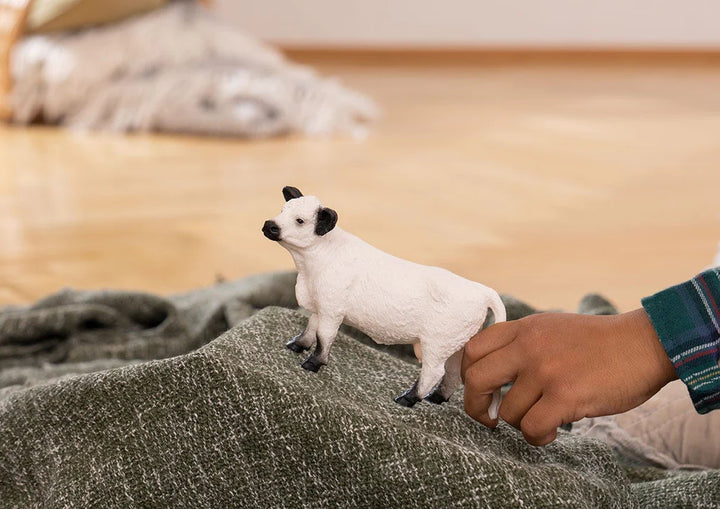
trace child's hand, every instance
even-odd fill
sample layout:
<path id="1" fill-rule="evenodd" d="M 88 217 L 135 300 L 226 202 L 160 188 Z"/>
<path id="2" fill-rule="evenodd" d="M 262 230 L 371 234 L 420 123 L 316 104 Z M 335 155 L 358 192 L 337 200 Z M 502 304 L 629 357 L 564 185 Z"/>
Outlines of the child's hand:
<path id="1" fill-rule="evenodd" d="M 465 384 L 465 410 L 473 418 L 490 427 L 497 426 L 497 420 L 490 420 L 487 411 L 494 391 L 510 381 L 515 383 L 501 403 L 499 414 L 502 419 L 522 431 L 527 441 L 534 445 L 545 445 L 555 440 L 557 427 L 588 417 L 620 413 L 640 405 L 677 376 L 645 311 L 640 309 L 622 315 L 602 316 L 550 313 L 529 316 L 520 320 L 496 324 L 473 337 L 465 346 L 461 373 Z"/>

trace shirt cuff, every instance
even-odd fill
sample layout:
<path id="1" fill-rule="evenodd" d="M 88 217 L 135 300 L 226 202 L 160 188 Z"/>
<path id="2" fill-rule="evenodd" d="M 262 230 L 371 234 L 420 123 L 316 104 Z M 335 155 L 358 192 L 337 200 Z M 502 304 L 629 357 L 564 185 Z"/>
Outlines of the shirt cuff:
<path id="1" fill-rule="evenodd" d="M 664 348 L 673 365 L 678 376 L 686 385 L 696 410 L 703 414 L 720 407 L 720 369 L 718 365 L 720 341 L 720 269 L 710 269 L 683 283 L 664 290 L 642 300 L 642 305 L 648 314 Z"/>

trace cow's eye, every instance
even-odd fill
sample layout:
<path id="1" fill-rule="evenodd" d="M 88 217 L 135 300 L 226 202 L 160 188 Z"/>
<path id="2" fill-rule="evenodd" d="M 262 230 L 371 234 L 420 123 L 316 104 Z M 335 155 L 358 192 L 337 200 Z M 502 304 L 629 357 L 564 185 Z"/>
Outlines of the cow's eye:
<path id="1" fill-rule="evenodd" d="M 296 221 L 299 224 L 304 224 L 304 220 L 300 218 L 297 218 Z"/>

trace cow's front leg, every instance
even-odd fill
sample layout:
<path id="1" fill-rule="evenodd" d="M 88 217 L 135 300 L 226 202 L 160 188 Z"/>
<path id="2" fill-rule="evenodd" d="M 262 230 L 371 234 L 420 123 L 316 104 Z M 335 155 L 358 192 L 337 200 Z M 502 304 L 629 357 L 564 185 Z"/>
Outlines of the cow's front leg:
<path id="1" fill-rule="evenodd" d="M 330 349 L 336 337 L 339 328 L 343 321 L 343 317 L 320 315 L 318 321 L 317 334 L 317 343 L 315 351 L 303 362 L 302 367 L 308 371 L 318 372 L 321 367 L 327 364 Z"/>
<path id="2" fill-rule="evenodd" d="M 300 353 L 311 348 L 316 341 L 319 320 L 317 314 L 313 313 L 308 320 L 308 324 L 304 331 L 296 336 L 286 343 L 286 347 L 295 352 Z"/>

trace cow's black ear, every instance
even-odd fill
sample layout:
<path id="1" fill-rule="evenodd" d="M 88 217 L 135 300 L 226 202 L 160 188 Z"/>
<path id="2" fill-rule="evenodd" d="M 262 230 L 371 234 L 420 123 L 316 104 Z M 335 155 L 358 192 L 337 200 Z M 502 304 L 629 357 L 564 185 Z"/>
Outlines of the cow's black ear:
<path id="1" fill-rule="evenodd" d="M 320 236 L 322 236 L 331 231 L 335 226 L 337 222 L 338 216 L 336 212 L 329 208 L 324 207 L 319 209 L 318 208 L 315 229 L 315 233 Z"/>
<path id="2" fill-rule="evenodd" d="M 290 201 L 292 199 L 299 198 L 303 196 L 300 190 L 294 187 L 290 186 L 285 186 L 282 190 L 283 195 L 286 201 Z"/>

